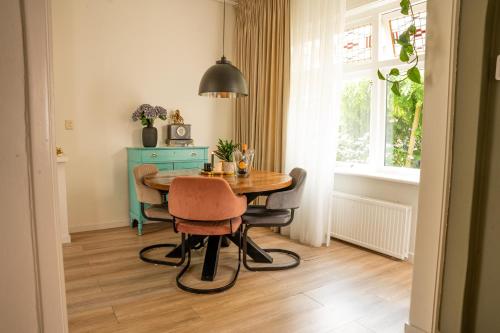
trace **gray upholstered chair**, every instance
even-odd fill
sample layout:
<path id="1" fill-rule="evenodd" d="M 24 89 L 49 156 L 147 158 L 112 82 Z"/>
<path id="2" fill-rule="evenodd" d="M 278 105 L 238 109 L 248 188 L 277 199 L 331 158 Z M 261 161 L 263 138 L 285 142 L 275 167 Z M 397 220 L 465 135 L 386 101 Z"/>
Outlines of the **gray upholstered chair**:
<path id="1" fill-rule="evenodd" d="M 243 216 L 244 229 L 243 236 L 243 263 L 246 268 L 253 271 L 265 271 L 289 269 L 300 265 L 300 256 L 296 253 L 289 250 L 281 249 L 263 249 L 269 253 L 276 252 L 284 254 L 294 259 L 292 263 L 283 265 L 276 265 L 253 267 L 249 266 L 247 262 L 247 236 L 250 229 L 256 227 L 285 227 L 292 223 L 295 209 L 299 208 L 300 206 L 307 174 L 305 170 L 300 168 L 294 168 L 290 173 L 292 180 L 292 185 L 285 190 L 272 193 L 268 196 L 265 206 L 249 206 L 246 213 Z"/>
<path id="2" fill-rule="evenodd" d="M 157 190 L 147 186 L 143 182 L 143 177 L 154 174 L 158 172 L 157 166 L 150 164 L 143 164 L 134 168 L 133 172 L 134 176 L 134 182 L 137 200 L 140 201 L 142 217 L 148 220 L 173 223 L 173 218 L 169 213 L 167 203 L 163 200 L 161 192 Z M 184 260 L 176 263 L 156 259 L 152 259 L 145 256 L 147 252 L 155 248 L 161 248 L 165 247 L 172 248 L 177 247 L 177 244 L 165 243 L 160 244 L 155 244 L 144 248 L 140 251 L 139 255 L 142 260 L 146 262 L 157 264 L 173 266 L 178 266 L 182 264 Z M 137 234 L 142 234 L 142 224 L 138 223 L 138 228 L 140 229 Z"/>

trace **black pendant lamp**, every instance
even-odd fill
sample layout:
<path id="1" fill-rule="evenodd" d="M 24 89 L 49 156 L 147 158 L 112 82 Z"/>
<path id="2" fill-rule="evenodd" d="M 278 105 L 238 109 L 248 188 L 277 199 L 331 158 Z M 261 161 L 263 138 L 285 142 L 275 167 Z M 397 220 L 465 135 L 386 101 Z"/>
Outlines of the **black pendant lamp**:
<path id="1" fill-rule="evenodd" d="M 223 45 L 223 54 L 220 60 L 216 61 L 216 64 L 212 66 L 206 71 L 201 80 L 199 87 L 199 95 L 204 96 L 222 98 L 233 98 L 245 96 L 248 96 L 248 89 L 246 81 L 241 71 L 227 60 L 224 55 L 225 31 L 225 15 L 226 5 L 224 0 Z"/>

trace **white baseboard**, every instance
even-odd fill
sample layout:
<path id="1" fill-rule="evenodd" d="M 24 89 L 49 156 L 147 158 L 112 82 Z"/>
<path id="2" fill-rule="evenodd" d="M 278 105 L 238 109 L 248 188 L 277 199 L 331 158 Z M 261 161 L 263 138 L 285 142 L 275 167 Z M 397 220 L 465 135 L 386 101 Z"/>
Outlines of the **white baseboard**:
<path id="1" fill-rule="evenodd" d="M 71 236 L 68 234 L 64 235 L 62 235 L 61 239 L 63 244 L 70 243 L 71 243 Z"/>
<path id="2" fill-rule="evenodd" d="M 427 332 L 417 327 L 411 325 L 407 323 L 406 325 L 405 323 L 405 333 L 427 333 Z"/>
<path id="3" fill-rule="evenodd" d="M 124 219 L 126 220 L 118 220 L 109 222 L 99 223 L 100 224 L 85 225 L 69 226 L 69 229 L 70 233 L 73 233 L 89 231 L 99 230 L 115 228 L 127 226 L 129 226 L 129 219 Z"/>
<path id="4" fill-rule="evenodd" d="M 124 219 L 126 220 L 119 220 L 108 222 L 101 223 L 97 224 L 88 225 L 70 226 L 69 229 L 70 233 L 76 233 L 80 232 L 100 230 L 116 228 L 128 226 L 130 225 L 129 219 Z M 147 224 L 160 223 L 162 222 L 154 221 L 148 221 L 143 223 L 144 225 Z M 64 243 L 64 239 L 63 237 L 63 241 Z"/>

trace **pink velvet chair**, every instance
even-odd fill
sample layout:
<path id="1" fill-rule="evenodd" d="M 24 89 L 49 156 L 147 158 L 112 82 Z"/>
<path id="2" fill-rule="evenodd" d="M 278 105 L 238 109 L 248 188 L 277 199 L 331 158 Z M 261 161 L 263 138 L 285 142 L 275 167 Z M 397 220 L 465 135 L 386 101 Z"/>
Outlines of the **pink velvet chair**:
<path id="1" fill-rule="evenodd" d="M 241 227 L 242 221 L 241 216 L 245 213 L 247 206 L 247 200 L 245 196 L 235 195 L 227 182 L 221 178 L 195 177 L 176 177 L 172 182 L 169 192 L 169 212 L 173 216 L 175 230 L 182 233 L 183 237 L 193 235 L 216 236 L 231 235 L 238 232 L 241 245 Z M 186 265 L 177 276 L 176 280 L 179 288 L 186 291 L 196 293 L 215 293 L 224 291 L 234 286 L 239 273 L 241 260 L 241 248 L 238 249 L 238 265 L 233 278 L 229 283 L 221 287 L 209 289 L 199 289 L 187 286 L 181 282 L 181 278 L 188 269 L 191 261 L 191 252 L 188 246 L 188 259 Z"/>

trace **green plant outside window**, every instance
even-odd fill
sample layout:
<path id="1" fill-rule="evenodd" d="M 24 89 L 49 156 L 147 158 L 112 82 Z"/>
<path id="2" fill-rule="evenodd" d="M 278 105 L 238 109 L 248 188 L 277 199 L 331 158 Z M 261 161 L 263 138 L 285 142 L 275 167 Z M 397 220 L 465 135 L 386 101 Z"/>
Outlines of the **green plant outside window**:
<path id="1" fill-rule="evenodd" d="M 385 165 L 389 166 L 413 168 L 420 168 L 422 135 L 422 120 L 424 89 L 424 85 L 410 80 L 406 80 L 400 83 L 400 96 L 396 95 L 388 86 L 387 90 L 387 94 L 385 154 Z"/>

